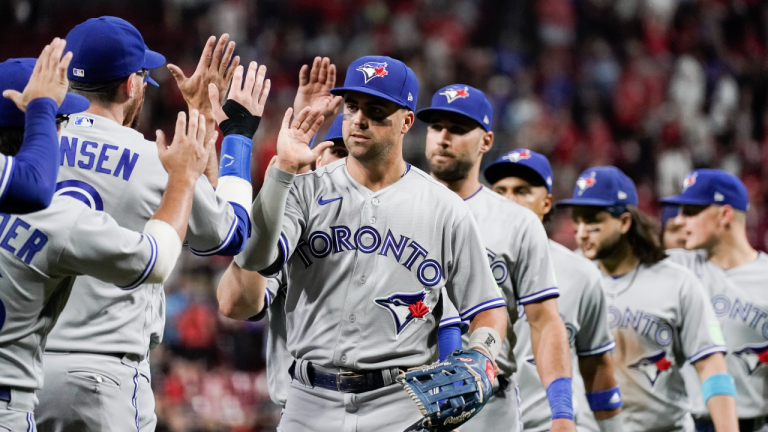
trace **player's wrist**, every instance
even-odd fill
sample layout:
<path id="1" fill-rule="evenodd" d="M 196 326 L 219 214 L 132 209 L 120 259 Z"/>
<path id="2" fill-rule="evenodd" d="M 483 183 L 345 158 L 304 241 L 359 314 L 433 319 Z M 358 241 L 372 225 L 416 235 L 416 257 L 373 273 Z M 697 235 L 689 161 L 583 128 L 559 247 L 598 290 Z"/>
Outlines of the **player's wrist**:
<path id="1" fill-rule="evenodd" d="M 190 189 L 195 187 L 197 180 L 200 175 L 194 170 L 188 168 L 190 167 L 186 167 L 176 170 L 169 171 L 169 178 L 168 183 L 169 185 L 174 184 L 181 188 Z"/>
<path id="2" fill-rule="evenodd" d="M 281 159 L 278 155 L 278 158 L 273 166 L 283 171 L 293 174 L 298 174 L 300 168 L 301 168 L 299 164 L 295 162 L 289 160 Z"/>

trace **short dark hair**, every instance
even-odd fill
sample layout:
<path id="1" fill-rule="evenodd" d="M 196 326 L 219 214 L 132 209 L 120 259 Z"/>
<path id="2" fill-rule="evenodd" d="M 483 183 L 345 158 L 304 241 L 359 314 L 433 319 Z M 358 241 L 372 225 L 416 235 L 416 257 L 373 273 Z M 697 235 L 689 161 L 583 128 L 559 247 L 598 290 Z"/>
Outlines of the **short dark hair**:
<path id="1" fill-rule="evenodd" d="M 24 126 L 18 126 L 14 127 L 0 127 L 0 153 L 10 156 L 15 156 L 19 151 L 24 139 Z"/>
<path id="2" fill-rule="evenodd" d="M 104 82 L 93 83 L 70 80 L 70 87 L 69 91 L 86 97 L 92 103 L 97 103 L 103 105 L 108 105 L 116 102 L 118 93 L 119 86 L 127 80 L 129 76 L 128 76 Z M 136 74 L 143 77 L 147 71 L 143 69 Z"/>
<path id="3" fill-rule="evenodd" d="M 632 223 L 629 230 L 625 235 L 634 253 L 638 258 L 642 264 L 646 264 L 650 265 L 655 264 L 667 257 L 660 239 L 659 232 L 659 227 L 656 221 L 639 210 L 639 208 L 633 205 L 627 205 L 627 210 L 630 214 L 632 218 Z"/>

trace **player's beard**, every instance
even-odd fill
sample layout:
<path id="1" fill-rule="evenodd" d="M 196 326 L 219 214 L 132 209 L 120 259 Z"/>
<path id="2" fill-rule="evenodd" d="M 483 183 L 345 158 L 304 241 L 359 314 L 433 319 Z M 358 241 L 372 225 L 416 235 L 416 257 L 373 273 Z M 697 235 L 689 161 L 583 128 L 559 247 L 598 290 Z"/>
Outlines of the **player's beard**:
<path id="1" fill-rule="evenodd" d="M 362 163 L 375 163 L 385 161 L 393 151 L 397 145 L 397 138 L 394 134 L 391 136 L 387 136 L 376 139 L 372 137 L 370 143 L 366 146 L 352 143 L 351 138 L 348 142 L 344 141 L 350 156 Z"/>
<path id="2" fill-rule="evenodd" d="M 467 179 L 475 163 L 469 156 L 459 153 L 449 153 L 442 150 L 437 150 L 430 153 L 428 157 L 430 164 L 431 173 L 439 180 L 446 183 L 451 183 Z M 433 164 L 431 159 L 435 156 L 446 156 L 451 162 L 443 164 Z"/>
<path id="3" fill-rule="evenodd" d="M 138 127 L 144 102 L 144 92 L 142 89 L 139 93 L 126 108 L 125 113 L 126 111 L 125 119 L 122 125 L 129 127 L 133 129 L 137 129 Z"/>
<path id="4" fill-rule="evenodd" d="M 618 234 L 616 236 L 607 238 L 600 244 L 598 249 L 593 259 L 597 260 L 601 260 L 613 257 L 620 253 L 623 246 L 624 235 L 616 233 Z"/>

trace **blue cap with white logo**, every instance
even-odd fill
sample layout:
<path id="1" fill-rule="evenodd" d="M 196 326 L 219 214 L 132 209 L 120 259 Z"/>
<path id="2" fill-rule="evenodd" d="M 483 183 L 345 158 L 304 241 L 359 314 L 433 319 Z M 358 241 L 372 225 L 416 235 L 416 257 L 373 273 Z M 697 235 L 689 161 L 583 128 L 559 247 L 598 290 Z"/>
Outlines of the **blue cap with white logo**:
<path id="1" fill-rule="evenodd" d="M 4 62 L 0 63 L 0 94 L 6 90 L 14 90 L 22 92 L 28 83 L 33 72 L 37 59 L 31 58 L 19 58 L 15 59 L 9 59 Z M 21 111 L 11 99 L 0 97 L 0 127 L 19 127 L 25 125 L 25 113 Z M 89 108 L 90 104 L 86 98 L 80 95 L 72 93 L 67 93 L 64 100 L 57 113 L 60 114 L 72 114 L 82 112 Z"/>
<path id="2" fill-rule="evenodd" d="M 742 181 L 735 175 L 719 169 L 698 169 L 689 174 L 684 181 L 682 192 L 678 195 L 665 198 L 660 201 L 665 204 L 688 205 L 729 205 L 735 209 L 747 212 L 748 206 L 748 192 Z"/>
<path id="3" fill-rule="evenodd" d="M 485 168 L 484 173 L 486 179 L 493 184 L 504 178 L 511 177 L 517 177 L 532 172 L 539 176 L 549 192 L 551 193 L 553 180 L 553 176 L 551 167 L 546 157 L 538 153 L 525 149 L 516 149 L 503 155 Z"/>
<path id="4" fill-rule="evenodd" d="M 678 215 L 680 210 L 679 206 L 675 205 L 664 205 L 662 209 L 661 218 L 661 227 L 665 227 L 668 221 L 674 218 Z"/>
<path id="5" fill-rule="evenodd" d="M 137 29 L 125 20 L 116 17 L 105 16 L 90 19 L 72 29 L 66 37 L 67 49 L 73 51 L 73 57 L 68 70 L 68 78 L 74 82 L 95 83 L 106 82 L 126 77 L 143 69 L 149 70 L 157 68 L 165 64 L 166 58 L 158 53 L 148 49 L 143 38 Z M 157 82 L 147 76 L 147 82 L 158 87 Z"/>
<path id="6" fill-rule="evenodd" d="M 414 72 L 401 61 L 385 56 L 366 56 L 353 61 L 348 68 L 343 87 L 331 89 L 331 93 L 335 95 L 342 95 L 348 91 L 355 91 L 386 99 L 415 112 L 418 93 L 418 80 Z"/>
<path id="7" fill-rule="evenodd" d="M 425 122 L 429 122 L 432 115 L 438 112 L 450 112 L 460 114 L 470 118 L 478 123 L 488 132 L 492 130 L 493 108 L 483 92 L 473 87 L 461 84 L 453 84 L 439 90 L 433 95 L 431 106 L 418 111 L 417 118 Z"/>
<path id="8" fill-rule="evenodd" d="M 559 201 L 556 206 L 587 206 L 614 207 L 620 209 L 627 205 L 638 205 L 638 199 L 635 185 L 629 177 L 616 167 L 610 166 L 601 166 L 587 169 L 580 176 L 574 189 L 572 198 Z"/>

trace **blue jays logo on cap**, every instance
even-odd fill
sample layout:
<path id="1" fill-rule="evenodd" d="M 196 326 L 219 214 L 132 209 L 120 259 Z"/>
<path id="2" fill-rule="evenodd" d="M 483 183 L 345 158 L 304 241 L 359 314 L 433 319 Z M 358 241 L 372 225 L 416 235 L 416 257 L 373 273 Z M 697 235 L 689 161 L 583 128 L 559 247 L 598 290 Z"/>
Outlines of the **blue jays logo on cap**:
<path id="1" fill-rule="evenodd" d="M 503 156 L 502 158 L 509 161 L 514 163 L 531 158 L 531 152 L 528 150 L 522 150 L 518 151 L 514 151 L 510 153 Z"/>
<path id="2" fill-rule="evenodd" d="M 642 373 L 650 382 L 652 386 L 656 384 L 655 383 L 662 374 L 673 366 L 673 362 L 668 359 L 665 351 L 660 351 L 660 352 L 651 356 L 642 359 L 634 364 L 630 365 L 629 367 Z"/>
<path id="3" fill-rule="evenodd" d="M 396 335 L 399 335 L 413 320 L 418 319 L 426 320 L 425 315 L 430 312 L 429 307 L 423 303 L 426 295 L 425 291 L 414 293 L 397 293 L 388 297 L 378 298 L 374 300 L 377 305 L 390 311 L 394 320 L 396 331 Z"/>
<path id="4" fill-rule="evenodd" d="M 382 62 L 367 62 L 356 69 L 362 72 L 365 77 L 365 83 L 368 83 L 372 79 L 378 77 L 383 77 L 389 74 L 386 68 L 388 63 Z"/>
<path id="5" fill-rule="evenodd" d="M 469 89 L 466 85 L 464 88 L 447 88 L 438 94 L 445 96 L 447 98 L 447 102 L 450 103 L 459 98 L 465 98 L 469 97 Z"/>
<path id="6" fill-rule="evenodd" d="M 593 170 L 589 176 L 585 177 L 583 176 L 578 179 L 576 183 L 579 190 L 578 195 L 581 196 L 585 190 L 594 186 L 597 183 L 596 174 Z"/>
<path id="7" fill-rule="evenodd" d="M 762 367 L 768 367 L 768 344 L 760 344 L 756 345 L 749 345 L 734 353 L 739 358 L 744 362 L 747 367 L 749 374 L 753 374 L 757 370 Z"/>
<path id="8" fill-rule="evenodd" d="M 693 186 L 696 182 L 696 178 L 698 174 L 695 170 L 687 176 L 686 177 L 683 182 L 683 191 L 687 190 L 689 187 Z"/>
<path id="9" fill-rule="evenodd" d="M 679 195 L 664 198 L 660 201 L 665 204 L 686 205 L 731 205 L 735 210 L 747 211 L 749 203 L 748 191 L 742 181 L 735 175 L 719 169 L 698 169 L 687 176 L 683 183 L 683 189 Z"/>

